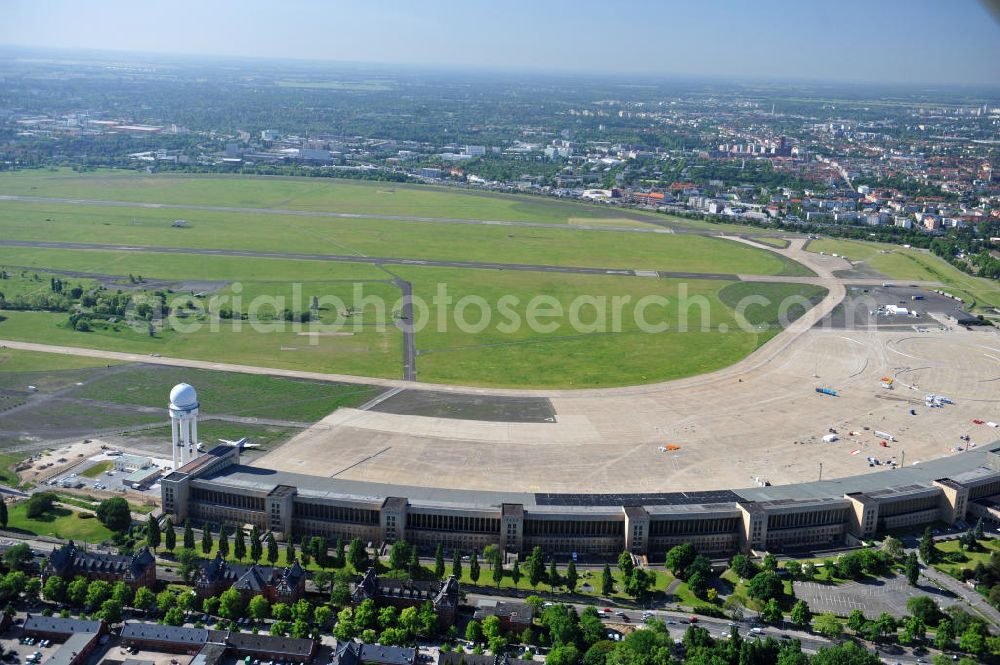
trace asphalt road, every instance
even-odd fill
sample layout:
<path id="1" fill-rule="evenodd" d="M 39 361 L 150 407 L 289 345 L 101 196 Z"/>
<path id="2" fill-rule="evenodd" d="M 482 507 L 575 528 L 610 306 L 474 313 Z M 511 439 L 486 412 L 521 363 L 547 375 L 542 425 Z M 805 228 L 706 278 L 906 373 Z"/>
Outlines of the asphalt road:
<path id="1" fill-rule="evenodd" d="M 416 353 L 415 332 L 413 322 L 412 283 L 397 277 L 392 281 L 402 292 L 401 319 L 398 326 L 402 329 L 403 345 L 403 373 L 405 381 L 416 381 Z"/>
<path id="2" fill-rule="evenodd" d="M 476 269 L 522 271 L 594 275 L 639 276 L 633 269 L 498 263 L 485 262 L 453 261 L 348 255 L 314 254 L 220 249 L 143 246 L 99 243 L 83 243 L 36 241 L 0 240 L 0 246 L 52 249 L 112 251 L 219 256 L 325 261 L 382 265 L 408 265 Z M 740 281 L 740 277 L 734 274 L 657 271 L 656 275 L 663 278 L 678 278 Z"/>
<path id="3" fill-rule="evenodd" d="M 804 652 L 814 653 L 819 649 L 832 646 L 836 642 L 799 629 L 762 625 L 752 618 L 745 618 L 742 622 L 735 622 L 741 635 L 752 639 L 758 637 L 763 640 L 770 637 L 780 640 L 791 639 L 799 639 Z M 691 613 L 659 610 L 650 610 L 652 617 L 664 621 L 672 638 L 680 640 L 690 624 Z M 642 614 L 643 610 L 624 610 L 614 607 L 609 607 L 613 612 L 601 614 L 606 625 L 641 625 L 644 621 Z M 707 629 L 713 638 L 729 638 L 730 626 L 735 623 L 729 619 L 706 617 L 698 615 L 694 625 Z M 879 652 L 884 662 L 914 664 L 918 662 L 918 656 L 906 649 L 900 648 L 897 653 Z M 475 605 L 478 599 L 509 601 L 510 597 L 473 593 L 469 593 L 467 596 L 469 605 Z M 566 603 L 576 608 L 579 614 L 589 606 L 603 607 L 598 603 L 591 604 Z M 750 633 L 752 628 L 759 628 L 760 634 Z"/>
<path id="4" fill-rule="evenodd" d="M 673 233 L 674 229 L 660 225 L 659 220 L 650 220 L 649 224 L 657 224 L 659 228 L 600 226 L 594 225 L 529 222 L 441 217 L 431 217 L 400 215 L 385 215 L 365 213 L 351 213 L 263 208 L 232 207 L 189 204 L 171 204 L 138 202 L 7 195 L 0 195 L 0 201 L 13 201 L 111 207 L 189 210 L 216 212 L 228 212 L 246 214 L 263 214 L 350 219 L 365 219 L 416 222 L 500 226 L 530 228 L 549 228 L 566 230 L 643 233 L 652 233 L 656 234 Z M 683 229 L 681 231 L 707 235 L 720 235 L 717 233 L 696 229 Z"/>

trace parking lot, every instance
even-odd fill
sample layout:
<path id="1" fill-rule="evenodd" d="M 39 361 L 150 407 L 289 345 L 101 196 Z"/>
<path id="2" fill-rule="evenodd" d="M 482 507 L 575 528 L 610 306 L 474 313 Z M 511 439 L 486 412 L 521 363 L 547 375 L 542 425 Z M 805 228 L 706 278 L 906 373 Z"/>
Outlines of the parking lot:
<path id="1" fill-rule="evenodd" d="M 860 609 L 870 618 L 876 617 L 884 612 L 898 618 L 907 614 L 906 601 L 911 597 L 923 595 L 932 597 L 942 608 L 955 604 L 958 600 L 948 593 L 927 584 L 926 580 L 921 579 L 922 586 L 911 587 L 904 576 L 886 577 L 863 582 L 852 582 L 836 585 L 829 585 L 813 582 L 794 582 L 794 589 L 796 597 L 806 602 L 813 613 L 833 612 L 838 615 L 847 615 L 854 609 Z"/>
<path id="2" fill-rule="evenodd" d="M 92 477 L 83 474 L 99 464 L 113 462 L 118 456 L 104 453 L 89 458 L 76 465 L 68 473 L 57 475 L 49 480 L 44 484 L 57 488 L 64 487 L 113 493 L 123 493 L 127 491 L 135 493 L 147 493 L 155 497 L 159 497 L 159 488 L 158 481 L 153 481 L 147 488 L 140 490 L 123 485 L 123 480 L 129 476 L 129 472 L 111 468 Z M 153 465 L 159 468 L 163 474 L 169 470 L 171 464 L 170 460 L 151 458 Z"/>
<path id="3" fill-rule="evenodd" d="M 913 287 L 902 284 L 887 286 L 873 284 L 867 285 L 848 286 L 844 300 L 818 325 L 822 327 L 854 329 L 940 329 L 944 325 L 931 314 L 965 317 L 961 303 L 926 288 Z M 895 314 L 888 310 L 890 306 L 907 310 L 906 314 L 901 313 Z"/>

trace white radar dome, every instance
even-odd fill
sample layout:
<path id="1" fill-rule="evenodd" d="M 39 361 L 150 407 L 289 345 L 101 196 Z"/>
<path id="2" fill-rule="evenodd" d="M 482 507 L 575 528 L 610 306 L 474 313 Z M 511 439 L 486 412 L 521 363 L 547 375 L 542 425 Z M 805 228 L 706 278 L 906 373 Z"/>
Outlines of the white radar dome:
<path id="1" fill-rule="evenodd" d="M 169 400 L 172 406 L 182 409 L 197 407 L 198 403 L 196 390 L 190 385 L 186 383 L 182 383 L 175 386 L 170 392 Z"/>

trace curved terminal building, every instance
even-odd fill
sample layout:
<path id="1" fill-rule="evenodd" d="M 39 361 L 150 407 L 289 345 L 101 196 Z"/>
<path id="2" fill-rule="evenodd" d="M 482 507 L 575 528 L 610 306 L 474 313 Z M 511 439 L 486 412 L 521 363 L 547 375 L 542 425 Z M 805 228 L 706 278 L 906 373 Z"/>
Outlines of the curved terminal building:
<path id="1" fill-rule="evenodd" d="M 780 551 L 854 544 L 881 531 L 939 523 L 955 524 L 972 516 L 1000 522 L 1000 510 L 992 497 L 1000 496 L 1000 445 L 999 441 L 961 454 L 892 471 L 800 484 L 717 491 L 640 494 L 553 494 L 481 491 L 379 484 L 271 470 L 241 464 L 239 446 L 220 445 L 173 471 L 161 481 L 163 510 L 177 522 L 251 524 L 282 537 L 321 536 L 381 543 L 402 539 L 428 549 L 441 543 L 449 550 L 472 551 L 493 543 L 510 553 L 524 553 L 537 546 L 552 554 L 615 555 L 622 551 L 657 556 L 674 545 L 689 542 L 702 552 L 724 555 L 742 551 Z"/>

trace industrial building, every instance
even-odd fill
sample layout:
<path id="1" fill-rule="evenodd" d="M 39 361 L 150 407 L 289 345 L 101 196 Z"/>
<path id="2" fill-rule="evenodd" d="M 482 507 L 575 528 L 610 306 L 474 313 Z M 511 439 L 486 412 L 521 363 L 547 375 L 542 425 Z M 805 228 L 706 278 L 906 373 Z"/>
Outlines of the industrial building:
<path id="1" fill-rule="evenodd" d="M 722 556 L 738 552 L 787 552 L 855 544 L 880 532 L 938 523 L 954 524 L 965 520 L 968 513 L 993 519 L 1000 518 L 995 497 L 1000 496 L 1000 441 L 956 455 L 902 468 L 826 481 L 731 490 L 645 493 L 573 494 L 488 491 L 383 484 L 281 471 L 241 464 L 241 446 L 220 445 L 201 455 L 197 451 L 197 398 L 193 387 L 183 383 L 171 392 L 171 416 L 179 421 L 174 431 L 174 449 L 183 463 L 161 480 L 162 510 L 177 523 L 225 524 L 239 529 L 251 524 L 284 540 L 315 536 L 379 544 L 405 540 L 428 552 L 441 545 L 449 552 L 481 550 L 491 544 L 510 554 L 523 555 L 537 546 L 549 554 L 614 556 L 623 551 L 656 557 L 677 544 L 691 543 L 698 551 Z"/>
<path id="2" fill-rule="evenodd" d="M 726 554 L 741 551 L 789 551 L 854 543 L 885 530 L 942 522 L 950 525 L 965 519 L 971 503 L 978 502 L 972 513 L 990 515 L 981 502 L 1000 494 L 1000 444 L 907 468 L 814 483 L 716 491 L 640 494 L 553 494 L 479 491 L 378 484 L 276 471 L 240 464 L 240 448 L 222 444 L 166 476 L 161 482 L 163 510 L 179 522 L 240 525 L 253 524 L 284 539 L 315 535 L 380 543 L 402 539 L 430 551 L 440 542 L 448 550 L 472 551 L 493 543 L 509 553 L 524 554 L 537 546 L 553 554 L 583 553 L 610 556 L 625 550 L 638 554 L 656 555 L 679 543 L 691 542 L 700 552 Z"/>

